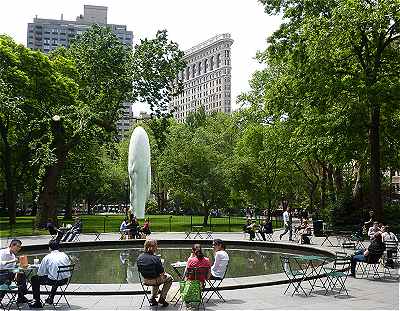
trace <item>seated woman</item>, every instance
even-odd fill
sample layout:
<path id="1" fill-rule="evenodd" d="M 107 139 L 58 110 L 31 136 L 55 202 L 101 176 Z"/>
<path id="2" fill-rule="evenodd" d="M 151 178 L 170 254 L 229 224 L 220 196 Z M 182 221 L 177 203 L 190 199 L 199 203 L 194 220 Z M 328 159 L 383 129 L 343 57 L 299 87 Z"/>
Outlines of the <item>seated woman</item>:
<path id="1" fill-rule="evenodd" d="M 132 214 L 130 214 L 128 218 L 129 219 L 129 223 L 127 224 L 126 229 L 129 230 L 128 233 L 129 239 L 140 238 L 139 229 L 139 224 L 136 217 Z"/>
<path id="2" fill-rule="evenodd" d="M 354 255 L 351 258 L 351 276 L 355 277 L 355 273 L 357 262 L 378 262 L 379 260 L 382 256 L 385 250 L 385 245 L 382 241 L 382 236 L 380 232 L 376 232 L 378 233 L 375 233 L 374 237 L 369 246 L 367 250 L 360 250 L 356 251 Z"/>
<path id="3" fill-rule="evenodd" d="M 151 234 L 150 227 L 150 223 L 148 218 L 146 218 L 143 225 L 142 230 L 141 228 L 142 233 L 146 236 Z"/>
<path id="4" fill-rule="evenodd" d="M 210 270 L 211 266 L 209 258 L 205 257 L 202 251 L 200 244 L 195 244 L 192 248 L 192 254 L 189 258 L 187 264 L 185 274 L 185 278 L 188 280 L 197 280 L 201 281 L 204 285 L 205 280 L 209 279 L 211 275 Z M 205 268 L 198 271 L 199 272 L 194 272 L 193 268 Z M 208 267 L 208 272 L 207 270 Z"/>
<path id="5" fill-rule="evenodd" d="M 311 228 L 307 220 L 304 220 L 302 225 L 299 228 L 299 232 L 300 240 L 301 244 L 310 244 L 310 240 L 309 236 L 311 236 Z"/>

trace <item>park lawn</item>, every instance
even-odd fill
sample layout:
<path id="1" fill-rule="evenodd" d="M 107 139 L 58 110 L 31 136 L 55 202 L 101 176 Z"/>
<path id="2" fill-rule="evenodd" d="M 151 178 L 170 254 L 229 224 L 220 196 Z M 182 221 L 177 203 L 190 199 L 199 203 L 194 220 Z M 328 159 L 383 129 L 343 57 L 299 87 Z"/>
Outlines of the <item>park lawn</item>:
<path id="1" fill-rule="evenodd" d="M 203 221 L 203 216 L 186 216 L 164 215 L 146 215 L 150 220 L 150 229 L 154 232 L 183 232 L 189 230 L 191 225 L 202 225 Z M 48 230 L 37 229 L 35 226 L 34 217 L 30 216 L 25 216 L 21 217 L 17 217 L 17 224 L 11 228 L 6 217 L 0 217 L 0 237 L 22 236 L 39 235 L 44 235 L 48 234 Z M 100 232 L 118 232 L 120 225 L 124 218 L 124 215 L 82 215 L 83 229 L 83 233 Z M 210 217 L 207 229 L 211 226 L 211 230 L 217 232 L 240 232 L 245 222 L 245 217 L 229 217 Z M 68 224 L 73 223 L 73 220 L 64 220 L 62 216 L 59 216 L 59 224 Z M 273 222 L 274 227 L 281 227 L 280 222 Z M 143 224 L 143 219 L 138 223 Z"/>

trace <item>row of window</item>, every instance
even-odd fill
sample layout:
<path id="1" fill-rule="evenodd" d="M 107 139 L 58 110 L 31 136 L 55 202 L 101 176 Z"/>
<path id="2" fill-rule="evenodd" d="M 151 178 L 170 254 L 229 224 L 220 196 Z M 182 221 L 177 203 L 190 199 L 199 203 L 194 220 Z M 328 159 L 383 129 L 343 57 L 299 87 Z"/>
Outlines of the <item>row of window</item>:
<path id="1" fill-rule="evenodd" d="M 197 56 L 191 57 L 188 61 L 189 63 L 194 62 L 200 59 L 202 59 L 207 56 L 213 54 L 219 50 L 226 48 L 228 48 L 229 50 L 230 44 L 220 44 L 215 47 L 207 50 L 202 53 L 195 55 Z M 229 53 L 228 56 L 229 58 Z"/>

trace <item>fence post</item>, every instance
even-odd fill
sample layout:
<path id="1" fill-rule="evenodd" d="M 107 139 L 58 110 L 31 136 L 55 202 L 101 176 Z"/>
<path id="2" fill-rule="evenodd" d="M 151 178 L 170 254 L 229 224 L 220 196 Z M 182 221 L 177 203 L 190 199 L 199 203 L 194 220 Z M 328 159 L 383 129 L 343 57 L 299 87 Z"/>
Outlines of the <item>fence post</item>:
<path id="1" fill-rule="evenodd" d="M 209 229 L 211 232 L 212 230 L 212 216 L 210 216 Z"/>
<path id="2" fill-rule="evenodd" d="M 172 214 L 169 219 L 169 230 L 171 233 L 172 229 Z"/>
<path id="3" fill-rule="evenodd" d="M 228 220 L 228 224 L 229 222 L 228 228 L 230 229 L 228 229 L 230 233 L 231 231 L 231 217 L 229 213 Z"/>
<path id="4" fill-rule="evenodd" d="M 104 217 L 103 226 L 103 231 L 105 234 L 106 230 L 106 217 Z"/>
<path id="5" fill-rule="evenodd" d="M 35 219 L 32 219 L 32 233 L 34 234 L 36 232 Z"/>
<path id="6" fill-rule="evenodd" d="M 193 221 L 192 217 L 193 217 L 191 214 L 191 230 L 189 231 L 192 231 Z"/>

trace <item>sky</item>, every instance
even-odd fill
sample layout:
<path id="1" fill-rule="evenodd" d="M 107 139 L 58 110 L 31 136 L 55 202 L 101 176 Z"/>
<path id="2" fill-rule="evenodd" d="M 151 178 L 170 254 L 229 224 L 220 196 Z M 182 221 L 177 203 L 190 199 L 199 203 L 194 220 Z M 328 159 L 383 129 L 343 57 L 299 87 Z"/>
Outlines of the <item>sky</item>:
<path id="1" fill-rule="evenodd" d="M 232 46 L 232 106 L 233 110 L 237 109 L 236 98 L 240 93 L 249 90 L 249 80 L 253 72 L 263 67 L 255 59 L 256 52 L 267 48 L 267 39 L 279 26 L 281 19 L 277 16 L 268 16 L 264 11 L 262 4 L 255 0 L 96 0 L 34 0 L 0 0 L 1 4 L 0 17 L 0 34 L 8 34 L 18 42 L 26 45 L 26 39 L 27 23 L 32 21 L 36 14 L 40 18 L 60 19 L 62 13 L 65 20 L 75 20 L 78 15 L 83 14 L 83 4 L 108 6 L 108 24 L 126 24 L 128 29 L 132 31 L 134 36 L 134 44 L 147 37 L 152 38 L 159 29 L 166 29 L 170 40 L 177 42 L 182 50 L 188 49 L 195 45 L 212 37 L 217 34 L 230 33 L 234 42 Z M 135 114 L 144 107 L 134 105 Z"/>

